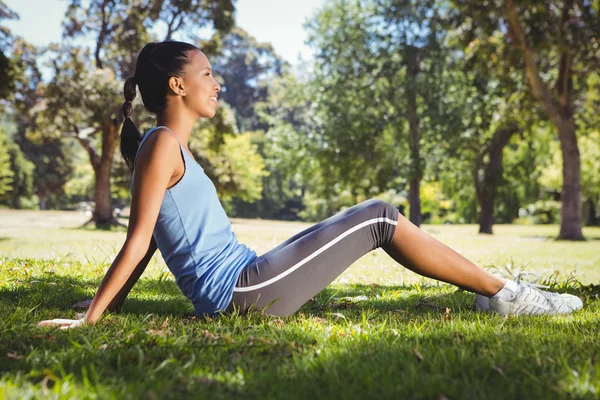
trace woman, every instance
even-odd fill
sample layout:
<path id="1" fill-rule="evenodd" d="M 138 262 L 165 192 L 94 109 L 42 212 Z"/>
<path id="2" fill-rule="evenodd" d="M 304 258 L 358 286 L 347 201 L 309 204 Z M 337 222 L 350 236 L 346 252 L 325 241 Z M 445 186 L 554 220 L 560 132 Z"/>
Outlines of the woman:
<path id="1" fill-rule="evenodd" d="M 158 248 L 182 291 L 192 302 L 198 315 L 214 315 L 219 311 L 255 309 L 273 315 L 289 315 L 323 289 L 357 259 L 380 246 L 400 264 L 422 275 L 447 282 L 478 294 L 476 304 L 502 314 L 544 314 L 569 313 L 582 307 L 582 301 L 575 296 L 545 292 L 528 283 L 504 279 L 483 270 L 407 221 L 391 204 L 377 200 L 363 202 L 301 232 L 267 253 L 260 256 L 237 241 L 212 183 L 189 151 L 188 140 L 197 118 L 212 118 L 217 110 L 220 85 L 213 77 L 209 60 L 196 46 L 181 42 L 170 41 L 145 45 L 139 55 L 134 76 L 125 82 L 124 124 L 121 135 L 121 151 L 133 174 L 131 212 L 126 241 L 105 276 L 85 316 L 77 320 L 43 320 L 40 325 L 59 325 L 63 328 L 71 328 L 86 323 L 95 323 L 106 309 L 113 310 L 120 306 Z M 130 118 L 132 103 L 138 85 L 145 108 L 157 116 L 157 126 L 148 131 L 142 138 Z"/>

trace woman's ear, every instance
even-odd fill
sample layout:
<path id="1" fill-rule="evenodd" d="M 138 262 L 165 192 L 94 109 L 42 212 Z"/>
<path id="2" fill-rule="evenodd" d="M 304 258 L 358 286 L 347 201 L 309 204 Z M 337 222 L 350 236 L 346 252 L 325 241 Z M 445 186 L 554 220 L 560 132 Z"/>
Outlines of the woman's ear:
<path id="1" fill-rule="evenodd" d="M 183 80 L 179 77 L 170 77 L 168 83 L 169 87 L 174 94 L 181 96 L 185 96 L 186 92 L 183 85 Z"/>

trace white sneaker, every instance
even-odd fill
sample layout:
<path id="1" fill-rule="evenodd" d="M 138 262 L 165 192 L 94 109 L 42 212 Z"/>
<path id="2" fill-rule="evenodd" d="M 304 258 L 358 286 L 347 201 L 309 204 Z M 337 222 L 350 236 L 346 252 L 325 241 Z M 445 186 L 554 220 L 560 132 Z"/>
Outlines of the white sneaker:
<path id="1" fill-rule="evenodd" d="M 521 282 L 521 277 L 526 276 L 535 276 L 534 282 L 537 281 L 537 277 L 534 273 L 522 272 L 515 277 L 516 287 L 511 300 L 503 300 L 500 296 L 488 298 L 485 296 L 477 295 L 475 299 L 474 308 L 477 310 L 489 310 L 497 312 L 502 315 L 507 315 L 512 314 L 516 315 L 525 314 L 535 315 L 544 314 L 550 315 L 559 314 L 567 314 L 580 309 L 583 307 L 583 303 L 578 297 L 568 294 L 561 294 L 544 291 L 539 289 L 540 287 L 547 288 L 547 286 L 533 284 L 529 278 L 527 282 Z M 508 286 L 504 290 L 512 291 Z"/>

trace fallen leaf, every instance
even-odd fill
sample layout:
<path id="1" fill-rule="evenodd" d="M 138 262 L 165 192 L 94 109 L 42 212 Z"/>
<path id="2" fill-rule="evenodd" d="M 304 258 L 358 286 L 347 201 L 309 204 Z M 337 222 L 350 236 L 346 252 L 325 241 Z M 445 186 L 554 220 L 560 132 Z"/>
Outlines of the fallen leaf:
<path id="1" fill-rule="evenodd" d="M 352 303 L 350 302 L 337 302 L 335 303 L 331 303 L 327 306 L 330 308 L 335 309 L 347 309 L 352 307 Z"/>
<path id="2" fill-rule="evenodd" d="M 15 353 L 8 353 L 7 355 L 9 359 L 18 360 L 24 359 L 24 357 L 23 355 L 19 355 Z"/>
<path id="3" fill-rule="evenodd" d="M 413 347 L 412 352 L 413 354 L 416 359 L 419 363 L 423 361 L 423 357 L 422 356 L 415 347 L 414 349 Z"/>
<path id="4" fill-rule="evenodd" d="M 502 368 L 498 366 L 493 366 L 492 368 L 501 375 L 504 376 L 504 373 Z"/>
<path id="5" fill-rule="evenodd" d="M 450 321 L 452 318 L 450 314 L 451 313 L 451 309 L 449 308 L 445 308 L 444 316 L 444 320 L 446 321 Z"/>
<path id="6" fill-rule="evenodd" d="M 285 324 L 283 320 L 279 318 L 276 318 L 268 322 L 270 323 L 268 324 L 275 325 L 280 328 L 284 326 Z"/>
<path id="7" fill-rule="evenodd" d="M 159 329 L 157 330 L 151 329 L 147 332 L 154 336 L 159 335 L 167 335 L 171 333 L 172 332 L 168 329 Z"/>
<path id="8" fill-rule="evenodd" d="M 168 327 L 168 323 L 169 317 L 167 316 L 162 324 L 160 329 L 163 330 L 167 328 Z"/>
<path id="9" fill-rule="evenodd" d="M 230 357 L 231 361 L 236 362 L 240 359 L 242 358 L 243 352 L 244 351 L 239 351 L 235 353 L 233 353 Z"/>

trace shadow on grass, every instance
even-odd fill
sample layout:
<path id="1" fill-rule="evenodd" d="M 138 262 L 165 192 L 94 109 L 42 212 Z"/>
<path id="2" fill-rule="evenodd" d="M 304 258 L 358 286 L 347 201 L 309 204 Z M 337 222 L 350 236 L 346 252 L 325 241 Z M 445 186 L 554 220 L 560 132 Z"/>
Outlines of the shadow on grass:
<path id="1" fill-rule="evenodd" d="M 65 313 L 72 310 L 72 305 L 76 302 L 92 298 L 100 283 L 100 279 L 88 280 L 81 278 L 57 275 L 46 275 L 15 281 L 14 289 L 6 288 L 0 289 L 0 304 L 4 307 L 15 307 L 19 306 L 31 308 L 35 307 L 39 312 L 48 311 Z M 175 283 L 169 280 L 155 280 L 141 279 L 135 286 L 125 304 L 121 313 L 146 314 L 150 313 L 161 314 L 170 314 L 193 313 L 193 308 L 188 300 L 183 295 Z"/>
<path id="2" fill-rule="evenodd" d="M 98 281 L 62 276 L 48 275 L 11 282 L 14 289 L 0 288 L 1 357 L 12 353 L 8 363 L 0 362 L 3 380 L 12 379 L 17 387 L 29 385 L 38 390 L 67 382 L 92 396 L 95 390 L 101 397 L 166 398 L 315 398 L 435 398 L 441 394 L 451 398 L 551 398 L 592 396 L 598 387 L 593 361 L 600 348 L 595 336 L 598 323 L 592 319 L 507 318 L 468 311 L 473 295 L 462 291 L 449 293 L 447 288 L 429 288 L 417 293 L 414 287 L 355 285 L 327 288 L 289 319 L 253 316 L 246 319 L 233 315 L 224 316 L 222 320 L 191 319 L 192 309 L 173 281 L 142 279 L 122 311 L 123 319 L 110 318 L 101 324 L 73 331 L 41 330 L 29 321 L 41 314 L 63 314 L 73 303 L 90 297 L 97 287 Z M 162 317 L 155 320 L 138 317 L 150 313 Z M 26 311 L 35 307 L 34 316 L 28 316 Z M 369 300 L 356 300 L 364 295 Z"/>
<path id="3" fill-rule="evenodd" d="M 421 292 L 417 292 L 413 285 L 403 286 L 351 284 L 329 286 L 300 308 L 298 312 L 308 316 L 324 317 L 333 313 L 346 312 L 359 318 L 363 310 L 383 312 L 405 312 L 412 316 L 418 316 L 432 313 L 446 312 L 446 308 L 457 311 L 472 311 L 473 294 L 459 289 L 451 289 L 447 285 L 443 289 L 433 286 L 423 288 Z M 102 279 L 89 279 L 61 275 L 49 274 L 13 281 L 12 287 L 0 288 L 0 306 L 7 308 L 20 306 L 34 308 L 39 311 L 66 312 L 72 310 L 73 303 L 92 298 Z M 143 315 L 151 313 L 157 315 L 195 315 L 190 301 L 184 296 L 174 281 L 167 279 L 141 279 L 136 284 L 119 314 L 134 314 Z M 590 285 L 584 286 L 575 281 L 565 283 L 555 282 L 551 284 L 556 291 L 565 292 L 580 296 L 586 302 L 597 298 L 600 293 L 600 285 Z"/>
<path id="4" fill-rule="evenodd" d="M 518 235 L 518 237 L 531 239 L 535 239 L 547 241 L 555 241 L 559 242 L 564 240 L 558 240 L 557 237 L 559 235 L 538 235 L 520 234 L 522 235 Z M 565 240 L 564 242 L 574 243 L 581 242 L 585 243 L 587 241 L 600 241 L 600 236 L 590 235 L 583 235 L 585 236 L 585 240 L 577 241 L 567 241 Z"/>

